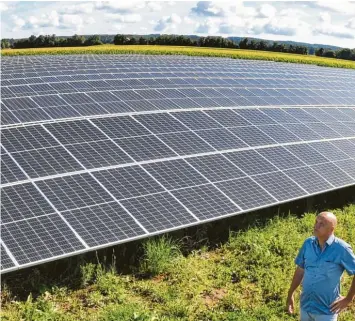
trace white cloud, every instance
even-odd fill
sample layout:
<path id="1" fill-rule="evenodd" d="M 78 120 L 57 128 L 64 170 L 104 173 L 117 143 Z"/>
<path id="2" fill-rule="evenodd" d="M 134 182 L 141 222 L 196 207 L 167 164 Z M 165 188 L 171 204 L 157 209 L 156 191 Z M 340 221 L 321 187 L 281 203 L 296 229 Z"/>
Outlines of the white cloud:
<path id="1" fill-rule="evenodd" d="M 225 16 L 228 11 L 229 11 L 229 7 L 226 3 L 222 2 L 216 3 L 209 1 L 201 1 L 197 2 L 196 6 L 191 9 L 191 12 L 198 15 L 207 17 L 210 16 Z"/>
<path id="2" fill-rule="evenodd" d="M 8 10 L 9 8 L 4 2 L 0 2 L 0 12 L 3 12 Z"/>
<path id="3" fill-rule="evenodd" d="M 123 29 L 124 27 L 124 25 L 122 24 L 115 24 L 114 23 L 113 28 L 115 31 L 119 31 Z"/>
<path id="4" fill-rule="evenodd" d="M 305 33 L 308 29 L 308 24 L 297 19 L 298 18 L 282 17 L 276 17 L 270 21 L 265 25 L 263 29 L 263 33 L 277 35 L 290 36 L 294 36 L 301 33 L 303 29 Z"/>
<path id="5" fill-rule="evenodd" d="M 86 2 L 88 3 L 84 3 L 68 6 L 65 7 L 60 10 L 61 13 L 74 14 L 87 14 L 92 13 L 95 7 L 95 4 L 92 2 Z"/>
<path id="6" fill-rule="evenodd" d="M 319 14 L 319 16 L 321 23 L 314 28 L 313 30 L 313 34 L 316 35 L 324 35 L 339 38 L 351 39 L 355 38 L 355 32 L 348 29 L 352 26 L 353 22 L 355 28 L 355 19 L 350 19 L 346 25 L 344 26 L 332 24 L 332 20 L 331 15 L 327 12 L 323 12 Z"/>
<path id="7" fill-rule="evenodd" d="M 131 13 L 135 11 L 137 9 L 141 9 L 145 7 L 145 2 L 141 1 L 129 0 L 131 1 L 100 1 L 95 3 L 95 8 L 99 9 L 100 10 L 106 10 L 110 12 L 119 13 Z"/>
<path id="8" fill-rule="evenodd" d="M 330 23 L 331 21 L 331 14 L 330 16 L 329 12 L 322 12 L 319 14 L 320 20 L 321 22 L 326 23 Z"/>
<path id="9" fill-rule="evenodd" d="M 287 16 L 300 18 L 303 17 L 307 17 L 309 14 L 306 12 L 302 10 L 293 8 L 286 8 L 288 9 L 283 9 L 279 11 L 278 15 L 281 16 Z"/>
<path id="10" fill-rule="evenodd" d="M 169 30 L 176 29 L 178 24 L 179 25 L 182 21 L 182 20 L 180 16 L 174 13 L 169 16 L 165 16 L 158 20 L 155 25 L 154 30 L 160 32 L 166 32 Z"/>
<path id="11" fill-rule="evenodd" d="M 122 23 L 134 23 L 139 22 L 143 19 L 142 18 L 140 14 L 112 14 L 108 13 L 110 14 L 106 14 L 106 17 L 111 20 Z"/>
<path id="12" fill-rule="evenodd" d="M 195 32 L 198 34 L 206 34 L 210 33 L 211 27 L 212 27 L 211 24 L 210 24 L 206 21 L 199 23 L 196 24 Z"/>
<path id="13" fill-rule="evenodd" d="M 275 7 L 269 4 L 262 4 L 259 11 L 259 16 L 263 18 L 273 18 L 276 14 L 277 11 Z"/>
<path id="14" fill-rule="evenodd" d="M 195 29 L 194 32 L 198 34 L 206 35 L 209 34 L 211 35 L 219 33 L 219 25 L 221 21 L 219 19 L 209 18 L 208 18 L 203 21 L 195 25 Z"/>
<path id="15" fill-rule="evenodd" d="M 355 2 L 353 1 L 344 1 L 338 2 L 332 1 L 334 2 L 324 1 L 310 2 L 312 1 L 306 3 L 312 7 L 319 8 L 323 8 L 336 12 L 348 15 L 352 15 L 355 14 Z"/>
<path id="16" fill-rule="evenodd" d="M 342 26 L 338 26 L 324 23 L 324 24 L 313 29 L 313 34 L 316 35 L 324 35 L 339 38 L 351 39 L 355 39 L 355 36 L 354 31 L 352 31 Z"/>
<path id="17" fill-rule="evenodd" d="M 79 15 L 69 14 L 65 14 L 60 16 L 60 21 L 59 28 L 62 29 L 73 29 L 77 32 L 81 31 L 83 27 L 84 23 L 84 22 L 83 18 Z"/>
<path id="18" fill-rule="evenodd" d="M 255 8 L 250 6 L 246 7 L 242 2 L 218 1 L 220 2 L 203 1 L 199 1 L 195 7 L 191 8 L 191 14 L 200 16 L 209 17 L 232 17 L 236 15 L 246 17 L 252 17 L 258 14 Z"/>
<path id="19" fill-rule="evenodd" d="M 25 26 L 26 22 L 25 20 L 16 15 L 11 15 L 12 28 L 12 31 L 16 31 L 21 29 Z"/>
<path id="20" fill-rule="evenodd" d="M 355 29 L 355 18 L 351 18 L 353 19 L 349 19 L 345 26 L 346 28 Z"/>
<path id="21" fill-rule="evenodd" d="M 310 25 L 301 19 L 302 13 L 301 11 L 286 9 L 279 11 L 273 6 L 268 4 L 263 4 L 259 7 L 251 8 L 254 10 L 243 10 L 250 7 L 242 7 L 238 4 L 237 6 L 230 6 L 228 10 L 224 7 L 218 10 L 213 6 L 214 15 L 210 15 L 212 4 L 199 4 L 200 12 L 207 13 L 208 17 L 205 21 L 197 23 L 195 31 L 200 34 L 211 34 L 216 29 L 216 34 L 220 34 L 225 36 L 260 35 L 266 35 L 295 36 L 302 33 L 308 34 Z"/>
<path id="22" fill-rule="evenodd" d="M 185 16 L 184 18 L 183 16 L 183 21 L 184 23 L 189 25 L 194 24 L 194 20 L 187 16 Z"/>
<path id="23" fill-rule="evenodd" d="M 94 24 L 96 21 L 93 17 L 87 17 L 89 18 L 85 19 L 85 24 L 90 25 Z"/>
<path id="24" fill-rule="evenodd" d="M 163 9 L 163 5 L 162 7 L 161 2 L 153 1 L 155 2 L 151 1 L 153 2 L 149 2 L 145 5 L 151 10 L 149 11 L 157 12 L 161 11 Z"/>
<path id="25" fill-rule="evenodd" d="M 49 14 L 43 14 L 39 16 L 41 17 L 31 16 L 29 17 L 24 28 L 29 29 L 34 29 L 52 27 L 58 27 L 60 24 L 59 19 L 60 21 L 60 16 L 56 10 L 52 10 Z"/>
<path id="26" fill-rule="evenodd" d="M 56 10 L 52 10 L 49 14 L 44 13 L 39 16 L 30 16 L 26 19 L 13 15 L 12 18 L 13 25 L 13 30 L 29 30 L 33 33 L 38 34 L 41 32 L 44 33 L 44 28 L 55 28 L 67 30 L 71 30 L 74 32 L 79 32 L 83 28 L 85 24 L 91 24 L 95 23 L 95 19 L 91 17 L 84 19 L 81 15 L 73 14 L 59 14 Z"/>

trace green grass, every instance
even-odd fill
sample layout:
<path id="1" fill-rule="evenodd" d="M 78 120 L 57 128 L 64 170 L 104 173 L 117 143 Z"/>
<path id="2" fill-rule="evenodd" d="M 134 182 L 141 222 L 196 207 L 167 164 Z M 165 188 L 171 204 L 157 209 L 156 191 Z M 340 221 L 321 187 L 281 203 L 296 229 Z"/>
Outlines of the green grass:
<path id="1" fill-rule="evenodd" d="M 288 316 L 283 312 L 287 293 L 295 267 L 293 260 L 304 239 L 311 234 L 315 218 L 315 213 L 308 213 L 300 217 L 290 215 L 283 217 L 278 216 L 237 232 L 231 231 L 228 241 L 213 249 L 205 247 L 191 251 L 186 255 L 180 249 L 182 242 L 178 243 L 167 237 L 153 238 L 144 242 L 142 262 L 135 273 L 121 275 L 113 268 L 108 268 L 100 264 L 88 264 L 81 266 L 81 286 L 74 288 L 50 285 L 42 286 L 41 294 L 34 299 L 31 295 L 25 300 L 19 300 L 3 284 L 1 320 L 86 321 L 134 321 L 193 321 L 261 321 L 298 320 L 299 316 Z M 344 239 L 355 247 L 355 204 L 332 211 L 337 215 L 339 223 L 336 235 Z M 355 303 L 339 317 L 339 321 L 354 321 L 355 311 Z M 346 293 L 350 285 L 351 278 L 345 274 L 342 283 L 342 292 Z M 298 306 L 299 290 L 295 298 Z"/>
<path id="2" fill-rule="evenodd" d="M 198 56 L 225 57 L 239 59 L 244 59 L 265 60 L 283 62 L 310 64 L 331 67 L 355 69 L 355 62 L 353 61 L 313 56 L 314 55 L 304 55 L 283 53 L 263 51 L 235 49 L 219 48 L 191 47 L 175 46 L 160 46 L 138 45 L 127 46 L 105 45 L 81 47 L 66 47 L 44 48 L 14 49 L 4 49 L 0 52 L 2 56 L 33 55 L 40 55 L 44 54 L 48 55 L 67 54 L 136 54 L 159 55 L 181 55 Z"/>

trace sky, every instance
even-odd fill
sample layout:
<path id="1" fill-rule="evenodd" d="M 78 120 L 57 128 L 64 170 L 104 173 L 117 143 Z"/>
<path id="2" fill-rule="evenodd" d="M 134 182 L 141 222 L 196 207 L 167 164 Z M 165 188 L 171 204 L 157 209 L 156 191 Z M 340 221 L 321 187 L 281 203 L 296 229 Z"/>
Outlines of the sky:
<path id="1" fill-rule="evenodd" d="M 6 1 L 0 2 L 1 20 L 1 38 L 27 38 L 31 35 L 52 34 L 59 36 L 69 36 L 77 34 L 177 34 L 208 36 L 208 35 L 228 37 L 228 36 L 253 37 L 274 40 L 290 40 L 311 43 L 325 44 L 351 48 L 355 48 L 355 1 L 350 2 L 340 1 L 329 2 L 323 1 L 315 2 L 293 1 L 262 2 L 220 1 L 133 1 L 121 0 L 116 2 L 94 1 L 39 1 Z"/>

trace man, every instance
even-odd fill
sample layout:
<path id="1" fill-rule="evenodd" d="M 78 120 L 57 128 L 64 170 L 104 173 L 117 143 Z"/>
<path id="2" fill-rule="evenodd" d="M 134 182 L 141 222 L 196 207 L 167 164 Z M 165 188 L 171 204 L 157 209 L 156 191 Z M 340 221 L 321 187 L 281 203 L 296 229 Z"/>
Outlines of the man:
<path id="1" fill-rule="evenodd" d="M 338 314 L 348 306 L 355 297 L 355 276 L 354 277 L 349 291 L 346 297 L 340 296 L 340 280 L 345 269 L 349 275 L 355 275 L 355 261 L 355 256 L 349 244 L 334 236 L 334 231 L 337 224 L 337 220 L 334 214 L 329 212 L 322 212 L 317 216 L 314 228 L 314 236 L 307 238 L 300 250 L 295 260 L 297 267 L 289 290 L 286 309 L 288 313 L 294 314 L 294 292 L 302 281 L 301 308 L 301 321 L 336 321 Z"/>

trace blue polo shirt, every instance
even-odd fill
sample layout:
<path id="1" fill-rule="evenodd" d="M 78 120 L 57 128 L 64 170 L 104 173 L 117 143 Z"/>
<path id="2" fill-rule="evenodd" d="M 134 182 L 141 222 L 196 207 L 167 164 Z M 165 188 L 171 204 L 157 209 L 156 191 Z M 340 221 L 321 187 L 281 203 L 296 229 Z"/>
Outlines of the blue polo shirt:
<path id="1" fill-rule="evenodd" d="M 304 269 L 304 276 L 302 284 L 301 304 L 301 308 L 309 313 L 318 314 L 329 315 L 333 314 L 330 309 L 330 305 L 340 296 L 340 279 L 345 269 L 349 275 L 355 275 L 355 256 L 349 244 L 333 235 L 326 241 L 323 252 L 317 238 L 313 236 L 306 239 L 297 256 L 295 262 L 298 266 Z"/>

